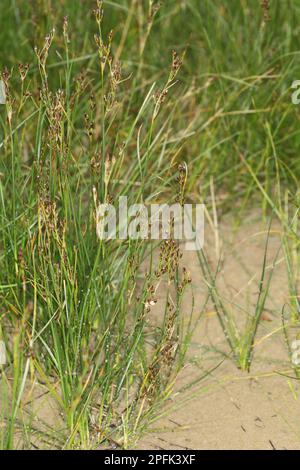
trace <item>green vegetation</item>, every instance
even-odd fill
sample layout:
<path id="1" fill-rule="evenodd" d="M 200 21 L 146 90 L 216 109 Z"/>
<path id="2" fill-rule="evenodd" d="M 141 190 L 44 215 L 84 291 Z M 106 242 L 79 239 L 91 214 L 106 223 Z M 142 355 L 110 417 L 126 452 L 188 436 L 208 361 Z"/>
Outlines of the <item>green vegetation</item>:
<path id="1" fill-rule="evenodd" d="M 184 365 L 194 323 L 181 304 L 186 291 L 191 295 L 190 280 L 180 265 L 180 247 L 174 242 L 156 245 L 137 240 L 98 241 L 96 234 L 95 210 L 98 203 L 116 201 L 120 195 L 127 195 L 129 203 L 174 202 L 180 198 L 192 203 L 205 203 L 209 211 L 217 206 L 219 216 L 231 212 L 239 225 L 250 207 L 259 207 L 262 218 L 279 220 L 283 229 L 283 246 L 289 280 L 290 302 L 283 312 L 285 335 L 291 322 L 296 326 L 299 318 L 299 231 L 297 222 L 299 209 L 300 143 L 298 123 L 300 108 L 291 103 L 291 83 L 300 77 L 298 23 L 300 0 L 269 2 L 240 0 L 167 0 L 160 2 L 144 0 L 94 1 L 55 0 L 17 1 L 1 0 L 0 67 L 8 101 L 0 109 L 0 339 L 6 343 L 7 365 L 0 366 L 1 375 L 0 446 L 4 448 L 31 448 L 34 439 L 38 447 L 89 448 L 113 445 L 125 448 L 135 445 L 171 396 L 176 377 Z M 272 278 L 272 271 L 266 272 L 267 240 L 265 258 L 261 260 L 262 273 L 256 308 L 244 332 L 240 333 L 233 317 L 226 311 L 216 285 L 216 277 L 203 251 L 198 254 L 203 276 L 236 363 L 244 370 L 250 370 L 256 333 Z M 29 389 L 40 383 L 46 388 L 61 413 L 61 429 L 39 428 L 23 403 Z M 161 281 L 168 285 L 163 318 L 151 322 L 151 313 L 156 302 L 156 290 Z M 182 163 L 188 168 L 182 180 Z"/>

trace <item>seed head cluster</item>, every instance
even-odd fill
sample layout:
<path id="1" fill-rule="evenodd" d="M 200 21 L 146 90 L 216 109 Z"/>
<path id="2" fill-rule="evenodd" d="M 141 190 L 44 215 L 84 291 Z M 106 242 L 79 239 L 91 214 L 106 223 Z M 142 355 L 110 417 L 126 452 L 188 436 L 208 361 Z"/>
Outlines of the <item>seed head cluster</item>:
<path id="1" fill-rule="evenodd" d="M 270 6 L 270 0 L 261 0 L 261 5 L 263 10 L 264 20 L 265 23 L 269 21 L 270 21 L 270 12 L 269 14 Z"/>

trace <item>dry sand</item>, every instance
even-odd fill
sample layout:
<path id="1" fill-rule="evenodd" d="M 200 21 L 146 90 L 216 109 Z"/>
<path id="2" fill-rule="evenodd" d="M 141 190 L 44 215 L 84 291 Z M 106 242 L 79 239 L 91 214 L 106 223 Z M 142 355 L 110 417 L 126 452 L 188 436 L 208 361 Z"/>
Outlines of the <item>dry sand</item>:
<path id="1" fill-rule="evenodd" d="M 286 270 L 282 252 L 279 252 L 265 311 L 257 335 L 254 358 L 250 373 L 240 371 L 229 357 L 223 358 L 229 350 L 215 313 L 212 306 L 208 307 L 199 322 L 195 331 L 189 356 L 189 363 L 180 376 L 177 386 L 178 390 L 205 374 L 207 370 L 212 370 L 205 378 L 185 393 L 178 393 L 174 398 L 174 411 L 154 424 L 151 431 L 137 446 L 142 449 L 300 449 L 300 422 L 299 385 L 297 381 L 281 376 L 278 372 L 292 375 L 286 347 L 282 331 L 281 309 L 288 299 Z M 238 228 L 229 220 L 221 222 L 218 234 L 206 226 L 205 247 L 212 264 L 216 266 L 216 260 L 221 256 L 222 268 L 218 277 L 220 290 L 228 308 L 232 310 L 241 328 L 243 328 L 247 314 L 253 313 L 258 290 L 258 283 L 260 278 L 268 228 L 268 224 L 259 222 L 259 216 L 254 213 Z M 205 298 L 206 289 L 195 254 L 185 252 L 182 261 L 192 274 L 192 286 L 195 299 L 195 315 L 201 311 Z M 273 223 L 268 247 L 268 266 L 272 264 L 281 245 L 279 224 Z M 186 299 L 186 312 L 190 311 L 190 301 Z"/>

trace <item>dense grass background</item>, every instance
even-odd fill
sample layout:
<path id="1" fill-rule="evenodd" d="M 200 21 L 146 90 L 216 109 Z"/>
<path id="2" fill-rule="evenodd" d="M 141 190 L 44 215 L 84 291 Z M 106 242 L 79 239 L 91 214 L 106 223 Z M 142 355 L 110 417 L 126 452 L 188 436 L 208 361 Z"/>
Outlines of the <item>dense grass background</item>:
<path id="1" fill-rule="evenodd" d="M 132 79 L 123 86 L 123 94 L 134 84 L 133 101 L 138 108 L 147 91 L 147 85 L 155 81 L 158 87 L 163 85 L 168 73 L 173 48 L 179 53 L 186 52 L 179 82 L 171 93 L 182 98 L 176 102 L 177 110 L 174 117 L 173 129 L 184 132 L 188 128 L 195 133 L 193 137 L 186 140 L 184 151 L 189 154 L 184 157 L 193 162 L 191 169 L 196 176 L 215 174 L 216 184 L 225 184 L 226 190 L 234 196 L 236 185 L 247 198 L 254 182 L 241 163 L 240 153 L 244 155 L 265 185 L 266 191 L 271 192 L 271 178 L 276 172 L 275 158 L 269 158 L 273 139 L 278 156 L 280 175 L 283 181 L 296 185 L 290 170 L 296 178 L 298 169 L 296 158 L 291 154 L 298 150 L 297 128 L 293 125 L 297 118 L 298 108 L 290 106 L 290 85 L 299 73 L 298 60 L 299 38 L 296 20 L 300 4 L 296 1 L 270 2 L 270 21 L 264 24 L 262 7 L 259 1 L 176 1 L 163 1 L 156 14 L 148 36 L 149 2 L 104 2 L 105 9 L 104 36 L 113 28 L 114 34 L 113 52 L 122 60 L 123 75 Z M 19 62 L 30 64 L 29 78 L 34 79 L 37 65 L 33 48 L 42 46 L 45 36 L 54 26 L 57 30 L 55 45 L 49 54 L 48 65 L 52 67 L 49 80 L 53 86 L 59 86 L 64 73 L 60 64 L 64 38 L 60 33 L 64 16 L 68 14 L 70 26 L 70 57 L 75 60 L 72 64 L 72 74 L 89 69 L 96 88 L 97 58 L 93 36 L 97 30 L 92 11 L 95 6 L 94 2 L 51 2 L 37 1 L 21 4 L 4 0 L 1 5 L 2 23 L 6 27 L 1 29 L 1 65 L 16 69 Z M 147 41 L 141 58 L 141 53 L 146 37 Z M 193 178 L 190 186 L 195 187 Z"/>
<path id="2" fill-rule="evenodd" d="M 117 200 L 118 195 L 127 195 L 131 202 L 171 202 L 183 192 L 188 201 L 210 203 L 216 197 L 219 216 L 233 210 L 238 222 L 251 206 L 261 207 L 263 217 L 272 212 L 282 222 L 286 235 L 284 243 L 293 302 L 293 315 L 297 319 L 297 278 L 295 258 L 298 248 L 297 225 L 299 198 L 299 107 L 291 104 L 291 83 L 300 78 L 299 59 L 299 26 L 300 0 L 270 1 L 269 22 L 259 0 L 187 0 L 155 2 L 130 0 L 103 1 L 103 19 L 97 23 L 93 10 L 102 7 L 93 1 L 35 0 L 29 2 L 1 0 L 0 66 L 7 93 L 7 104 L 0 109 L 0 311 L 1 319 L 0 334 L 7 346 L 8 364 L 2 371 L 4 433 L 1 438 L 2 447 L 31 447 L 31 432 L 45 445 L 89 448 L 117 441 L 120 447 L 132 446 L 155 417 L 160 406 L 170 395 L 175 378 L 183 364 L 191 326 L 183 329 L 181 300 L 188 283 L 178 266 L 177 248 L 162 246 L 159 266 L 151 266 L 145 279 L 138 274 L 147 247 L 140 242 L 100 243 L 96 237 L 94 212 L 96 203 Z M 20 413 L 23 395 L 28 383 L 44 382 L 60 408 L 65 425 L 54 438 L 32 427 Z M 147 314 L 158 283 L 165 278 L 170 289 L 164 317 L 159 327 L 149 324 Z M 259 302 L 247 345 L 245 369 L 263 305 Z M 183 188 L 178 183 L 178 164 L 186 161 L 188 170 Z M 203 259 L 204 275 L 213 280 Z M 218 293 L 213 290 L 211 296 L 218 303 Z M 22 429 L 22 439 L 13 437 Z"/>

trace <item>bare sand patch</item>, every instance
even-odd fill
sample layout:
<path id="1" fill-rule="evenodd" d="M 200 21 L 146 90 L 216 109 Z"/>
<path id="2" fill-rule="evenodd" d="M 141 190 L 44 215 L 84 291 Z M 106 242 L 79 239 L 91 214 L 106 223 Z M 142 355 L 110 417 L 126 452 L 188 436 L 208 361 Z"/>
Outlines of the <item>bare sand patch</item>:
<path id="1" fill-rule="evenodd" d="M 174 398 L 174 411 L 153 424 L 151 433 L 144 437 L 137 448 L 144 449 L 300 449 L 300 424 L 299 385 L 297 381 L 284 377 L 279 373 L 292 373 L 282 329 L 281 309 L 289 298 L 286 270 L 282 252 L 279 224 L 273 223 L 270 233 L 267 264 L 269 270 L 278 252 L 269 294 L 255 343 L 254 359 L 249 373 L 240 371 L 228 356 L 230 352 L 212 304 L 207 306 L 195 330 L 189 355 L 189 362 L 181 374 L 177 385 L 178 393 Z M 224 301 L 233 313 L 240 328 L 244 326 L 247 315 L 254 311 L 269 224 L 263 223 L 254 212 L 240 227 L 235 226 L 230 218 L 221 222 L 218 234 L 206 228 L 205 248 L 212 265 L 216 266 L 221 256 L 221 268 L 218 277 L 218 285 Z M 194 316 L 199 313 L 205 301 L 206 289 L 195 253 L 184 252 L 182 262 L 191 272 L 195 306 Z M 184 392 L 179 391 L 206 374 L 205 378 Z M 184 306 L 189 313 L 191 299 L 186 299 Z"/>

